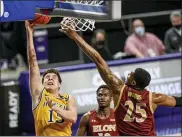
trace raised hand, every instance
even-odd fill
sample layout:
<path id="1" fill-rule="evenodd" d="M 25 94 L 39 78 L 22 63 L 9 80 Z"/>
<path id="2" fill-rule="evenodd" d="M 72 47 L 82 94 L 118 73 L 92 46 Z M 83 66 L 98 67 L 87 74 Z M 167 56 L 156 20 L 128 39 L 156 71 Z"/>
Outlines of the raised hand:
<path id="1" fill-rule="evenodd" d="M 34 25 L 30 23 L 30 22 L 26 20 L 25 22 L 25 26 L 28 33 L 33 33 L 33 27 Z"/>
<path id="2" fill-rule="evenodd" d="M 59 31 L 64 33 L 69 37 L 72 39 L 73 39 L 77 36 L 79 35 L 74 31 L 74 27 L 75 26 L 71 25 L 72 26 L 68 25 L 69 26 L 65 25 L 61 24 L 61 29 L 59 29 Z"/>

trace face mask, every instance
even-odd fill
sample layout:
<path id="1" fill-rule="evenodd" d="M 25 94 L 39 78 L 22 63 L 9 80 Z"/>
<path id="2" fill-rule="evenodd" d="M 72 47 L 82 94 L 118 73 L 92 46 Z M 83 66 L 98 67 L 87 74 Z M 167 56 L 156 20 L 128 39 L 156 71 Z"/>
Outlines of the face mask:
<path id="1" fill-rule="evenodd" d="M 179 30 L 181 29 L 182 25 L 180 23 L 179 25 L 175 25 L 174 27 Z"/>
<path id="2" fill-rule="evenodd" d="M 145 32 L 145 31 L 144 27 L 136 27 L 135 29 L 135 33 L 140 36 L 143 36 Z"/>
<path id="3" fill-rule="evenodd" d="M 101 41 L 97 41 L 96 44 L 96 48 L 98 49 L 102 49 L 104 46 L 105 45 L 105 41 L 103 40 Z"/>
<path id="4" fill-rule="evenodd" d="M 105 43 L 105 41 L 101 40 L 102 41 L 97 41 L 96 44 L 99 45 L 104 45 Z"/>

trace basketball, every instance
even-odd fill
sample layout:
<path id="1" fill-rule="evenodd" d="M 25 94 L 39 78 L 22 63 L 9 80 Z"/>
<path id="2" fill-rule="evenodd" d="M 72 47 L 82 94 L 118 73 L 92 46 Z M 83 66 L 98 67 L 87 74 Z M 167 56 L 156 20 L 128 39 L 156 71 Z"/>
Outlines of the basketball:
<path id="1" fill-rule="evenodd" d="M 29 22 L 35 25 L 40 25 L 47 24 L 51 19 L 51 17 L 47 15 L 43 15 L 41 14 L 35 13 L 35 16 L 33 20 Z"/>

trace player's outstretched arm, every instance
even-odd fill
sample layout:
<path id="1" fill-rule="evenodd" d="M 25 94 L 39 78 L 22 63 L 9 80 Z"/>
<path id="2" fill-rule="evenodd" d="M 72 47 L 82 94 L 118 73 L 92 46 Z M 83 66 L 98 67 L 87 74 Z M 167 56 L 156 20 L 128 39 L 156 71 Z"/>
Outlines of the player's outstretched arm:
<path id="1" fill-rule="evenodd" d="M 61 29 L 63 30 L 59 30 L 64 33 L 76 42 L 77 44 L 88 57 L 95 63 L 100 74 L 105 83 L 112 89 L 113 93 L 120 93 L 122 88 L 124 84 L 124 82 L 115 75 L 112 72 L 109 68 L 106 62 L 100 55 L 97 51 L 88 44 L 74 31 L 70 29 Z"/>
<path id="2" fill-rule="evenodd" d="M 40 73 L 37 61 L 36 54 L 33 41 L 33 29 L 28 21 L 25 21 L 25 24 L 27 36 L 27 48 L 28 62 L 29 66 L 30 80 L 30 88 L 33 104 L 33 108 L 34 106 L 34 102 L 35 104 L 35 106 L 38 99 L 42 89 L 41 84 L 40 77 Z"/>
<path id="3" fill-rule="evenodd" d="M 182 97 L 175 97 L 166 95 L 159 93 L 153 93 L 152 98 L 153 103 L 157 105 L 163 106 L 174 107 L 178 106 L 182 106 Z"/>
<path id="4" fill-rule="evenodd" d="M 76 136 L 84 136 L 87 132 L 87 130 L 89 122 L 89 114 L 87 113 L 83 115 L 80 121 L 79 126 L 76 133 Z"/>
<path id="5" fill-rule="evenodd" d="M 48 104 L 50 108 L 54 111 L 61 117 L 63 118 L 61 119 L 67 120 L 73 123 L 75 123 L 77 119 L 77 113 L 75 101 L 73 97 L 71 96 L 69 96 L 68 106 L 67 110 L 63 110 L 62 108 L 55 106 L 55 104 L 51 101 L 53 100 L 50 100 L 47 96 L 46 99 Z"/>

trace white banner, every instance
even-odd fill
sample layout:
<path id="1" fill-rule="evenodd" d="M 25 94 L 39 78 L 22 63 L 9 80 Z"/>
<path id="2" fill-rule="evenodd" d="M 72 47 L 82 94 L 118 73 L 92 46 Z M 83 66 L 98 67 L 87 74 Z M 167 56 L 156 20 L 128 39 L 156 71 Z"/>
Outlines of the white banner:
<path id="1" fill-rule="evenodd" d="M 126 77 L 130 71 L 134 70 L 136 68 L 140 67 L 146 69 L 151 75 L 152 79 L 151 84 L 147 88 L 153 92 L 163 93 L 167 95 L 171 95 L 180 96 L 181 94 L 181 60 L 179 59 L 173 59 L 175 60 L 159 61 L 149 62 L 133 64 L 126 65 L 122 65 L 114 66 L 110 67 L 114 74 L 118 76 L 119 78 Z M 61 88 L 61 92 L 67 93 L 73 95 L 76 101 L 77 105 L 78 113 L 83 113 L 88 111 L 96 107 L 97 103 L 96 98 L 96 91 L 98 87 L 104 83 L 99 74 L 96 68 L 93 69 L 79 70 L 78 70 L 60 73 L 63 81 L 62 84 Z"/>

